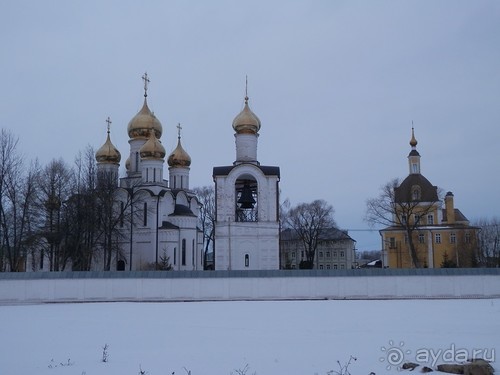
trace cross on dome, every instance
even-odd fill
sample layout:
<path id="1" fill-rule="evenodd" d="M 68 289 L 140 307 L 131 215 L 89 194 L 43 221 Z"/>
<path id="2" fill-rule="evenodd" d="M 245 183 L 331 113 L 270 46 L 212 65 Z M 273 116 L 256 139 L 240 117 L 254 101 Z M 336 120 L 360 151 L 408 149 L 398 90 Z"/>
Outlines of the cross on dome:
<path id="1" fill-rule="evenodd" d="M 177 126 L 178 132 L 178 139 L 182 138 L 181 137 L 181 132 L 182 128 L 180 123 L 179 122 Z"/>
<path id="2" fill-rule="evenodd" d="M 110 127 L 112 122 L 109 116 L 108 116 L 106 120 L 107 126 L 107 132 L 109 135 L 110 131 Z"/>
<path id="3" fill-rule="evenodd" d="M 148 97 L 147 96 L 148 83 L 150 83 L 150 80 L 149 80 L 147 72 L 146 71 L 142 77 L 143 82 L 144 80 L 144 88 L 145 94 L 144 92 L 144 97 Z"/>

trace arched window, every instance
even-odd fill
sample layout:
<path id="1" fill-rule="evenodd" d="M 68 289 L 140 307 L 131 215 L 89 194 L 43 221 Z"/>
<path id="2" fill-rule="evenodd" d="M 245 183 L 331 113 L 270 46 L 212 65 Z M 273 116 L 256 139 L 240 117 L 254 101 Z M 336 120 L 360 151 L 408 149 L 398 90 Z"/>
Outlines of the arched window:
<path id="1" fill-rule="evenodd" d="M 236 214 L 235 212 L 236 221 L 243 222 L 251 222 L 258 221 L 258 205 L 257 182 L 250 176 L 242 176 L 235 182 L 235 198 Z"/>
<path id="2" fill-rule="evenodd" d="M 147 203 L 144 203 L 143 212 L 143 226 L 147 226 Z"/>
<path id="3" fill-rule="evenodd" d="M 137 172 L 139 169 L 139 154 L 137 151 L 135 154 L 135 171 Z"/>
<path id="4" fill-rule="evenodd" d="M 249 254 L 245 254 L 245 267 L 247 267 L 248 269 L 249 265 Z"/>
<path id="5" fill-rule="evenodd" d="M 421 198 L 421 191 L 419 186 L 413 186 L 412 189 L 412 200 L 417 201 L 419 201 Z"/>

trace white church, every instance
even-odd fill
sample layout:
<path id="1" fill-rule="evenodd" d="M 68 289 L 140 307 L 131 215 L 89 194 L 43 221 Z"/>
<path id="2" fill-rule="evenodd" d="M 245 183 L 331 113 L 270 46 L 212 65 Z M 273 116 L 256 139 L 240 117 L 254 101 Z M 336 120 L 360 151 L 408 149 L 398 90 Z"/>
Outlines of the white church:
<path id="1" fill-rule="evenodd" d="M 181 144 L 180 125 L 177 146 L 167 158 L 169 175 L 167 181 L 164 177 L 165 149 L 161 143 L 162 125 L 148 106 L 147 99 L 148 78 L 146 73 L 143 77 L 144 83 L 144 102 L 142 108 L 130 121 L 127 128 L 130 148 L 126 164 L 126 177 L 118 178 L 121 154 L 111 142 L 108 122 L 108 135 L 105 143 L 96 153 L 98 173 L 116 177 L 117 195 L 121 210 L 127 213 L 120 224 L 121 233 L 118 250 L 111 264 L 111 270 L 141 270 L 154 269 L 160 264 L 168 264 L 169 269 L 182 271 L 204 270 L 203 234 L 199 228 L 200 203 L 189 185 L 190 157 Z M 260 166 L 257 157 L 257 144 L 261 122 L 248 106 L 248 97 L 245 97 L 244 108 L 233 121 L 236 145 L 236 159 L 231 166 L 214 167 L 213 172 L 216 200 L 215 247 L 215 270 L 236 270 L 279 269 L 279 167 Z M 97 265 L 97 269 L 102 269 L 102 265 Z"/>

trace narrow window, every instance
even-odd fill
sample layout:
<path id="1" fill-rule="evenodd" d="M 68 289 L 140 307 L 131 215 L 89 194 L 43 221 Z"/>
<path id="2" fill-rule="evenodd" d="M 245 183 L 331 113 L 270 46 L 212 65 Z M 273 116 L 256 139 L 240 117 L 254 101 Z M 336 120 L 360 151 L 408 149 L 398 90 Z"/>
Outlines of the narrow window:
<path id="1" fill-rule="evenodd" d="M 147 226 L 147 203 L 144 203 L 143 212 L 143 226 Z"/>
<path id="2" fill-rule="evenodd" d="M 146 182 L 149 182 L 149 168 L 147 168 L 146 171 Z"/>
<path id="3" fill-rule="evenodd" d="M 337 269 L 338 268 L 337 264 L 334 264 L 333 267 L 333 269 Z"/>
<path id="4" fill-rule="evenodd" d="M 319 269 L 322 270 L 323 269 L 323 265 L 321 265 L 323 264 L 319 265 Z"/>
<path id="5" fill-rule="evenodd" d="M 434 223 L 434 216 L 432 214 L 428 214 L 430 215 L 427 215 L 427 222 L 429 225 L 433 225 Z"/>
<path id="6" fill-rule="evenodd" d="M 337 257 L 337 253 L 335 250 L 333 253 L 333 257 Z"/>
<path id="7" fill-rule="evenodd" d="M 291 255 L 292 259 L 295 259 L 296 255 L 295 252 L 292 252 Z"/>
<path id="8" fill-rule="evenodd" d="M 329 258 L 331 257 L 331 252 L 329 251 L 326 252 L 326 257 Z"/>
<path id="9" fill-rule="evenodd" d="M 319 253 L 319 257 L 322 258 L 323 258 L 323 253 L 321 250 Z"/>
<path id="10" fill-rule="evenodd" d="M 173 262 L 175 266 L 176 264 L 176 255 L 177 255 L 176 251 L 176 247 L 174 247 L 174 252 L 173 250 L 174 256 Z"/>
<path id="11" fill-rule="evenodd" d="M 416 214 L 415 213 L 414 218 L 415 225 L 418 225 L 420 221 L 420 215 Z"/>
<path id="12" fill-rule="evenodd" d="M 154 168 L 153 171 L 153 180 L 155 183 L 156 179 L 156 168 Z"/>
<path id="13" fill-rule="evenodd" d="M 450 242 L 451 244 L 455 244 L 456 242 L 456 235 L 455 233 L 451 233 L 450 236 Z"/>
<path id="14" fill-rule="evenodd" d="M 424 244 L 425 243 L 425 239 L 424 234 L 422 234 L 422 233 L 418 235 L 418 240 L 420 244 Z"/>
<path id="15" fill-rule="evenodd" d="M 465 235 L 464 241 L 466 244 L 470 244 L 471 242 L 471 236 L 469 232 L 466 232 Z"/>
<path id="16" fill-rule="evenodd" d="M 407 223 L 407 217 L 406 215 L 402 215 L 401 219 L 401 223 L 404 225 L 408 224 Z"/>
<path id="17" fill-rule="evenodd" d="M 301 259 L 305 258 L 304 257 L 304 252 L 302 249 L 301 254 Z"/>
<path id="18" fill-rule="evenodd" d="M 135 157 L 135 171 L 137 172 L 139 169 L 139 154 L 140 153 L 136 152 Z"/>
<path id="19" fill-rule="evenodd" d="M 247 267 L 248 269 L 249 265 L 249 254 L 245 254 L 245 267 Z"/>
<path id="20" fill-rule="evenodd" d="M 340 257 L 343 257 L 341 258 L 345 257 L 345 252 L 343 251 L 340 252 Z"/>
<path id="21" fill-rule="evenodd" d="M 182 241 L 181 264 L 181 265 L 185 266 L 186 264 L 186 241 L 184 238 Z"/>
<path id="22" fill-rule="evenodd" d="M 329 264 L 327 264 L 326 267 L 326 269 L 331 269 L 331 265 Z"/>
<path id="23" fill-rule="evenodd" d="M 173 187 L 174 189 L 178 187 L 175 185 L 177 185 L 176 182 L 176 176 L 174 176 L 174 186 Z"/>
<path id="24" fill-rule="evenodd" d="M 391 249 L 395 249 L 396 247 L 396 242 L 394 237 L 390 237 L 389 240 L 389 248 Z"/>
<path id="25" fill-rule="evenodd" d="M 343 264 L 342 263 L 340 268 L 342 269 L 345 269 L 345 265 Z"/>
<path id="26" fill-rule="evenodd" d="M 437 233 L 436 235 L 435 233 L 435 242 L 436 244 L 440 244 L 441 242 L 441 234 Z"/>
<path id="27" fill-rule="evenodd" d="M 408 236 L 409 235 L 405 234 L 404 239 L 405 244 L 408 244 Z"/>
<path id="28" fill-rule="evenodd" d="M 123 227 L 124 225 L 124 202 L 122 202 L 124 201 L 120 202 L 120 227 Z"/>
<path id="29" fill-rule="evenodd" d="M 195 242 L 193 238 L 192 243 L 192 264 L 194 267 L 195 261 Z"/>

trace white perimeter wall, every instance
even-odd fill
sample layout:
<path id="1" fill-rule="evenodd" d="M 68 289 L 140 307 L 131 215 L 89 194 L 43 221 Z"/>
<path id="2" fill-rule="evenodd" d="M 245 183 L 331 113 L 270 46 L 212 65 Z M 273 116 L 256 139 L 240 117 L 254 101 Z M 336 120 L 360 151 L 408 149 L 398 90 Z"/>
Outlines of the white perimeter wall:
<path id="1" fill-rule="evenodd" d="M 140 277 L 58 278 L 30 278 L 0 279 L 0 304 L 61 302 L 114 301 L 172 301 L 187 300 L 192 301 L 215 300 L 306 299 L 369 299 L 392 298 L 500 298 L 500 274 L 490 275 L 464 275 L 364 276 L 353 276 L 260 277 L 178 277 L 170 278 Z"/>

